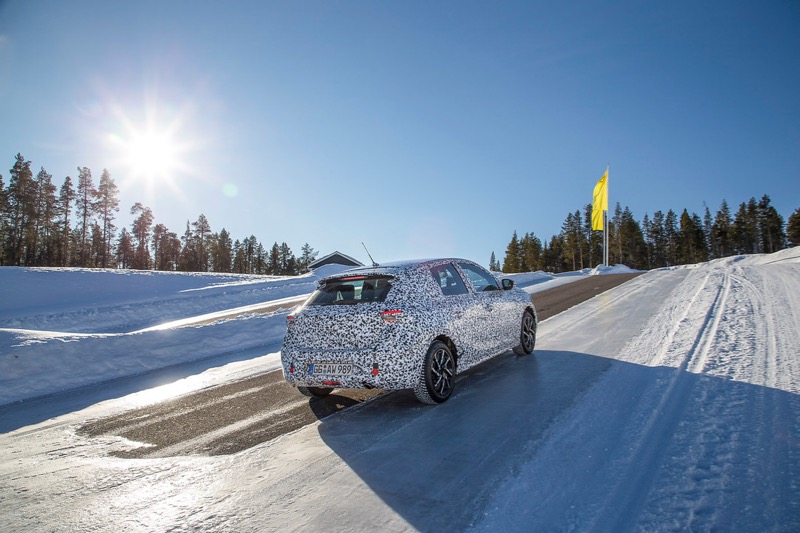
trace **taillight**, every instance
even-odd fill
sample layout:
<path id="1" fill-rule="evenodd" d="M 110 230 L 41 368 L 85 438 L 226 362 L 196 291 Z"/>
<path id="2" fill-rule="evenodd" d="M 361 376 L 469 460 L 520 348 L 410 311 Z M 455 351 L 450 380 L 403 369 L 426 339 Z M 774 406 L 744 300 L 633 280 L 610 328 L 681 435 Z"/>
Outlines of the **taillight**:
<path id="1" fill-rule="evenodd" d="M 294 326 L 296 317 L 293 315 L 288 315 L 287 318 L 287 326 L 292 327 L 290 326 Z"/>
<path id="2" fill-rule="evenodd" d="M 399 309 L 393 310 L 385 310 L 380 313 L 385 322 L 392 323 L 402 316 L 403 311 Z"/>

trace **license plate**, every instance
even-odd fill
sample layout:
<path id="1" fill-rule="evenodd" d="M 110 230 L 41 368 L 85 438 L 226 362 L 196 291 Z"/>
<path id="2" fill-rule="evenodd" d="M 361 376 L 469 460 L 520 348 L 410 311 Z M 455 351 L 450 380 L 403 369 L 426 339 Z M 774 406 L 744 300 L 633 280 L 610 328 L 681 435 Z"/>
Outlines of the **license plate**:
<path id="1" fill-rule="evenodd" d="M 353 369 L 353 365 L 348 363 L 318 362 L 320 363 L 310 363 L 308 366 L 308 375 L 312 375 L 339 376 L 352 374 Z"/>

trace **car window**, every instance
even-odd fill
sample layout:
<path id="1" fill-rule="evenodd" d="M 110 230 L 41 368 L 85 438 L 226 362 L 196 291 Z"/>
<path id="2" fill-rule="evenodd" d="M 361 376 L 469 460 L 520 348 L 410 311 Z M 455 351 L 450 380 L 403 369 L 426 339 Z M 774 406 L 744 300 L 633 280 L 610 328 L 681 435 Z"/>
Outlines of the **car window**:
<path id="1" fill-rule="evenodd" d="M 391 288 L 391 277 L 385 276 L 356 276 L 352 277 L 324 280 L 310 298 L 306 305 L 342 305 L 377 302 L 383 302 Z"/>
<path id="2" fill-rule="evenodd" d="M 478 266 L 467 263 L 457 263 L 461 268 L 469 279 L 473 286 L 477 292 L 498 290 L 497 281 L 491 274 Z"/>
<path id="3" fill-rule="evenodd" d="M 431 274 L 445 296 L 466 294 L 468 291 L 461 277 L 451 264 L 435 266 L 430 268 Z"/>

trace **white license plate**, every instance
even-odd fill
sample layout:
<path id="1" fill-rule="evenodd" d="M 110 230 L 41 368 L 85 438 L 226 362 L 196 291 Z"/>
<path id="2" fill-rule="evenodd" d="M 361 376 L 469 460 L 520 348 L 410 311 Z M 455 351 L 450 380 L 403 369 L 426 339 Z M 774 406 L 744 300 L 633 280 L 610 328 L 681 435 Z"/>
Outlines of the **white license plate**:
<path id="1" fill-rule="evenodd" d="M 353 365 L 348 363 L 318 362 L 320 363 L 310 363 L 308 366 L 308 375 L 339 376 L 348 375 L 352 374 L 353 369 Z"/>

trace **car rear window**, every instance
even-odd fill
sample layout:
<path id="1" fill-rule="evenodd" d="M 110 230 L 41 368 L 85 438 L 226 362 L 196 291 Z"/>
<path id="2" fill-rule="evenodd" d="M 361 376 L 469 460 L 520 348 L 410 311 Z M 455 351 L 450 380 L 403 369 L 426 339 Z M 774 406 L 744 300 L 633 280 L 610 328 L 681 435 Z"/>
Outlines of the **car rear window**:
<path id="1" fill-rule="evenodd" d="M 352 305 L 362 303 L 383 302 L 391 288 L 393 278 L 389 276 L 354 276 L 352 277 L 340 278 L 325 280 L 311 296 L 307 305 Z"/>

